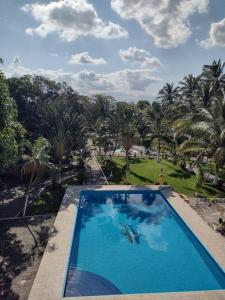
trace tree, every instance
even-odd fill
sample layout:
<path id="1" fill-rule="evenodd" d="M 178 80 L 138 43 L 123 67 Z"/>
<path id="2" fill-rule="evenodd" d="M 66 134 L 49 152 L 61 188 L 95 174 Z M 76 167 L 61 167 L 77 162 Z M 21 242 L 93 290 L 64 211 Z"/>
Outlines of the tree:
<path id="1" fill-rule="evenodd" d="M 113 149 L 113 144 L 112 137 L 113 139 L 112 132 L 109 122 L 109 119 L 104 120 L 106 121 L 98 120 L 98 123 L 97 121 L 95 131 L 94 135 L 95 143 L 98 147 L 99 149 L 99 154 L 101 157 L 101 150 L 103 147 L 104 155 L 107 155 L 108 152 Z"/>
<path id="2" fill-rule="evenodd" d="M 137 124 L 137 114 L 134 106 L 128 104 L 123 106 L 123 110 L 121 110 L 121 120 L 120 118 L 121 123 L 120 136 L 122 147 L 123 147 L 125 151 L 126 161 L 126 170 L 125 168 L 126 183 L 128 183 L 129 163 L 129 152 L 133 146 L 134 146 L 138 139 Z"/>
<path id="3" fill-rule="evenodd" d="M 224 66 L 225 68 L 225 63 L 222 63 L 220 58 L 217 62 L 215 59 L 211 65 L 204 65 L 203 67 L 203 71 L 201 76 L 204 82 L 205 80 L 208 85 L 211 85 L 214 90 L 215 94 L 216 94 L 219 96 L 223 96 L 223 92 L 225 85 L 225 74 L 223 74 Z"/>
<path id="4" fill-rule="evenodd" d="M 27 158 L 27 162 L 23 165 L 22 170 L 22 174 L 31 176 L 30 177 L 30 178 L 28 186 L 26 193 L 25 203 L 23 211 L 23 216 L 25 216 L 31 188 L 34 183 L 36 182 L 43 176 L 44 172 L 48 171 L 52 169 L 53 169 L 53 165 L 49 162 L 49 154 L 48 156 L 49 143 L 46 139 L 39 137 L 34 143 L 32 149 L 31 155 L 26 157 Z"/>
<path id="5" fill-rule="evenodd" d="M 174 87 L 174 85 L 175 84 L 171 83 L 172 84 L 166 83 L 163 88 L 159 91 L 159 94 L 158 99 L 162 100 L 161 101 L 162 106 L 167 106 L 171 104 L 176 100 L 178 99 L 179 95 L 179 87 Z"/>
<path id="6" fill-rule="evenodd" d="M 16 163 L 19 152 L 19 144 L 23 137 L 25 132 L 21 124 L 17 120 L 17 110 L 15 102 L 10 96 L 6 78 L 2 72 L 0 72 L 0 168 L 1 172 L 5 171 L 5 170 Z"/>
<path id="7" fill-rule="evenodd" d="M 200 87 L 200 81 L 199 77 L 196 77 L 191 74 L 190 74 L 186 76 L 185 76 L 181 82 L 180 80 L 180 86 L 181 84 L 180 90 L 180 94 L 182 98 L 182 102 L 189 106 L 187 107 L 190 109 L 192 109 L 194 107 L 197 93 Z"/>
<path id="8" fill-rule="evenodd" d="M 150 105 L 151 105 L 149 101 L 145 100 L 139 100 L 136 105 L 137 109 L 141 110 L 145 110 L 145 109 L 150 107 Z"/>
<path id="9" fill-rule="evenodd" d="M 61 164 L 64 158 L 68 157 L 68 156 L 72 150 L 75 150 L 77 141 L 77 137 L 82 128 L 86 126 L 85 118 L 83 113 L 79 113 L 76 105 L 64 95 L 63 96 L 57 97 L 53 100 L 49 101 L 45 104 L 43 112 L 42 111 L 43 128 L 42 132 L 44 137 L 48 139 L 51 143 L 53 152 L 53 156 L 57 163 Z"/>
<path id="10" fill-rule="evenodd" d="M 210 107 L 215 98 L 215 91 L 213 87 L 210 83 L 205 82 L 200 85 L 196 95 L 197 99 L 196 105 L 206 108 Z"/>
<path id="11" fill-rule="evenodd" d="M 26 75 L 19 78 L 9 78 L 8 81 L 10 93 L 15 100 L 18 108 L 19 116 L 20 121 L 28 131 L 30 136 L 33 140 L 40 136 L 44 136 L 48 129 L 45 125 L 48 125 L 47 109 L 49 114 L 50 112 L 49 106 L 53 108 L 51 109 L 59 114 L 57 116 L 59 120 L 65 115 L 69 108 L 72 111 L 81 114 L 84 109 L 83 102 L 86 98 L 85 97 L 81 97 L 70 87 L 63 83 L 58 83 L 40 76 L 34 76 Z M 60 108 L 61 118 L 60 117 L 59 109 L 56 108 Z"/>
<path id="12" fill-rule="evenodd" d="M 182 118 L 177 120 L 173 125 L 176 133 L 184 136 L 185 140 L 180 144 L 180 150 L 184 153 L 191 153 L 201 157 L 203 156 L 212 157 L 215 165 L 215 173 L 214 184 L 218 184 L 219 169 L 224 165 L 225 161 L 225 100 L 222 98 L 216 98 L 209 108 L 196 108 L 192 113 L 188 114 Z"/>
<path id="13" fill-rule="evenodd" d="M 163 126 L 164 114 L 162 109 L 162 105 L 158 102 L 153 102 L 150 109 L 147 111 L 147 115 L 149 119 L 150 125 L 150 131 L 152 135 L 152 139 L 157 138 L 158 142 L 157 151 L 157 162 L 160 162 L 161 141 L 162 140 L 163 130 Z"/>

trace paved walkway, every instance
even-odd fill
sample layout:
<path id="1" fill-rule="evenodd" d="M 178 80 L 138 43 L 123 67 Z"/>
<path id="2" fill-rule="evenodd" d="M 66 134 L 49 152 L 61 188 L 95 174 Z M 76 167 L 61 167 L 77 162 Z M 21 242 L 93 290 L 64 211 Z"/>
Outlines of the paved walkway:
<path id="1" fill-rule="evenodd" d="M 86 172 L 86 177 L 85 184 L 91 185 L 93 184 L 104 185 L 108 184 L 108 182 L 101 168 L 101 167 L 97 161 L 95 155 L 92 155 L 91 159 L 89 160 L 87 165 L 88 165 Z"/>

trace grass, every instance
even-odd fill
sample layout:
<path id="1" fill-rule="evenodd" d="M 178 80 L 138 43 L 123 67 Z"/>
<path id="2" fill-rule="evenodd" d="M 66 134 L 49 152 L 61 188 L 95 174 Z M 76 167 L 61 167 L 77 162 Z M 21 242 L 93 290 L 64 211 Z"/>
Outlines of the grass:
<path id="1" fill-rule="evenodd" d="M 49 187 L 44 190 L 39 198 L 35 199 L 27 208 L 27 210 L 26 214 L 29 215 L 35 215 L 44 214 L 57 213 L 59 209 L 62 200 L 65 192 L 65 188 L 61 186 L 56 186 L 58 187 Z"/>
<path id="2" fill-rule="evenodd" d="M 195 188 L 196 176 L 189 173 L 189 172 L 182 169 L 178 166 L 166 160 L 163 160 L 158 164 L 155 158 L 150 160 L 146 159 L 131 159 L 130 165 L 130 169 L 129 180 L 131 184 L 138 185 L 149 184 L 153 184 L 158 181 L 158 178 L 160 173 L 160 169 L 163 168 L 163 173 L 167 182 L 176 192 L 192 196 L 194 196 Z M 112 167 L 111 165 L 110 171 L 103 167 L 104 171 L 106 172 L 106 176 L 110 177 L 110 184 L 123 184 L 125 175 L 124 169 L 125 163 L 125 159 L 120 157 L 114 157 Z M 214 186 L 206 182 L 200 190 L 199 196 L 204 197 L 211 198 L 216 196 L 219 197 L 224 197 L 225 194 Z M 112 174 L 109 173 L 112 171 Z"/>

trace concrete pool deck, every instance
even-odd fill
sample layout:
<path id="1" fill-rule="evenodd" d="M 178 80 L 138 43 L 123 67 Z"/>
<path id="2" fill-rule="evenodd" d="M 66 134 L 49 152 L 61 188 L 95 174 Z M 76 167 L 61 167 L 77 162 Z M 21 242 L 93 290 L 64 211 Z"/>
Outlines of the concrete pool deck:
<path id="1" fill-rule="evenodd" d="M 54 300 L 67 299 L 82 300 L 86 299 L 95 300 L 110 300 L 114 299 L 123 300 L 133 299 L 176 300 L 225 300 L 225 290 L 217 291 L 187 292 L 143 294 L 107 296 L 71 297 L 63 298 L 63 292 L 65 279 L 67 271 L 67 266 L 69 257 L 74 225 L 76 218 L 79 199 L 79 194 L 81 190 L 136 190 L 140 189 L 153 190 L 160 190 L 165 196 L 176 211 L 214 257 L 225 271 L 225 239 L 211 229 L 195 211 L 176 193 L 170 190 L 169 186 L 137 186 L 115 185 L 83 185 L 81 186 L 70 186 L 67 190 L 54 224 L 57 232 L 49 241 L 44 254 L 29 296 L 28 300 Z"/>

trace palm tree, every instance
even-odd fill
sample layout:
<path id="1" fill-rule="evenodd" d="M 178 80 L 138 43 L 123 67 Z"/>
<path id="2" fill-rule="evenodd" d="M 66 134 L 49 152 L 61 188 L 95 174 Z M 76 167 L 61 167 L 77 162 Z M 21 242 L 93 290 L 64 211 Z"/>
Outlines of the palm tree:
<path id="1" fill-rule="evenodd" d="M 129 162 L 129 152 L 134 145 L 137 140 L 137 131 L 136 127 L 131 124 L 127 125 L 129 126 L 124 127 L 121 131 L 121 143 L 125 151 L 126 161 L 126 183 L 128 183 Z"/>
<path id="2" fill-rule="evenodd" d="M 214 162 L 215 166 L 215 171 L 214 184 L 218 184 L 219 170 L 225 163 L 225 100 L 222 98 L 216 98 L 209 108 L 197 108 L 190 114 L 188 114 L 184 117 L 174 122 L 173 126 L 176 133 L 185 137 L 185 141 L 180 145 L 180 150 L 184 153 L 193 153 L 200 157 L 207 156 L 212 158 Z"/>
<path id="3" fill-rule="evenodd" d="M 159 102 L 153 102 L 150 108 L 147 112 L 147 117 L 149 118 L 150 126 L 150 130 L 152 134 L 152 139 L 156 138 L 158 140 L 157 153 L 157 162 L 161 162 L 160 161 L 161 143 L 163 131 L 163 125 L 164 115 L 163 111 L 162 106 Z"/>
<path id="4" fill-rule="evenodd" d="M 98 120 L 96 123 L 94 133 L 94 137 L 95 145 L 97 145 L 99 150 L 99 155 L 101 156 L 102 153 L 101 150 L 103 147 L 104 155 L 106 156 L 108 152 L 108 151 L 112 149 L 113 141 L 113 134 L 112 129 L 110 125 L 110 119 L 108 118 L 104 120 Z"/>
<path id="5" fill-rule="evenodd" d="M 217 62 L 215 59 L 211 65 L 204 65 L 203 67 L 203 71 L 201 76 L 203 80 L 207 80 L 206 81 L 211 83 L 216 94 L 222 96 L 223 90 L 224 92 L 225 82 L 225 74 L 223 74 L 224 66 L 225 68 L 225 63 L 222 63 L 220 58 Z"/>
<path id="6" fill-rule="evenodd" d="M 60 165 L 66 153 L 71 147 L 71 136 L 70 132 L 66 127 L 63 121 L 61 120 L 57 121 L 54 126 L 48 130 L 47 135 L 52 146 L 54 154 L 54 157 Z"/>
<path id="7" fill-rule="evenodd" d="M 196 104 L 201 107 L 207 108 L 210 107 L 215 98 L 215 92 L 213 87 L 210 83 L 204 82 L 199 86 L 199 88 L 197 91 L 197 96 L 196 94 L 197 99 L 197 103 Z"/>
<path id="8" fill-rule="evenodd" d="M 159 96 L 156 98 L 160 99 L 163 106 L 167 106 L 171 104 L 176 100 L 178 99 L 179 95 L 179 87 L 174 87 L 174 85 L 175 84 L 171 83 L 172 84 L 166 83 L 163 88 L 159 91 Z"/>
<path id="9" fill-rule="evenodd" d="M 181 88 L 180 89 L 181 96 L 184 103 L 188 104 L 189 108 L 189 109 L 193 108 L 196 97 L 196 94 L 199 89 L 199 83 L 200 85 L 199 78 L 200 77 L 196 77 L 191 74 L 190 74 L 186 76 L 185 76 L 182 81 L 180 81 Z"/>
<path id="10" fill-rule="evenodd" d="M 49 158 L 48 153 L 49 143 L 46 139 L 42 138 L 38 138 L 34 143 L 31 156 L 27 156 L 27 162 L 23 165 L 22 170 L 22 174 L 29 175 L 30 175 L 30 178 L 28 186 L 26 193 L 25 203 L 23 211 L 23 217 L 25 216 L 31 188 L 33 183 L 39 179 L 40 179 L 43 174 L 45 170 L 49 170 L 53 169 L 53 165 L 49 162 Z"/>
<path id="11" fill-rule="evenodd" d="M 126 183 L 128 183 L 129 162 L 129 153 L 130 149 L 134 146 L 137 141 L 138 137 L 137 126 L 138 119 L 137 121 L 137 114 L 134 105 L 131 105 L 126 103 L 120 106 L 120 122 L 121 126 L 120 131 L 120 138 L 122 146 L 123 147 L 125 151 L 126 161 Z"/>

